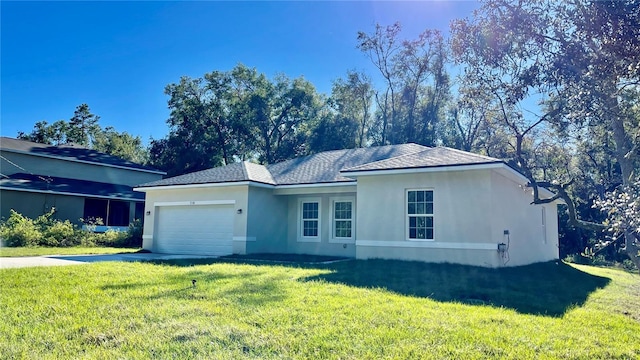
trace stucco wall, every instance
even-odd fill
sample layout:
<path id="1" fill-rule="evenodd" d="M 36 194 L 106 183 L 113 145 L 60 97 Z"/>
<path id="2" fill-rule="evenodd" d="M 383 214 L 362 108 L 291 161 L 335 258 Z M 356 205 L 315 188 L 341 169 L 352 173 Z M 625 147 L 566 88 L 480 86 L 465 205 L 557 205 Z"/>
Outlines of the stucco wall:
<path id="1" fill-rule="evenodd" d="M 235 213 L 239 209 L 243 209 L 241 214 L 234 213 L 234 228 L 233 234 L 234 238 L 241 241 L 234 241 L 234 253 L 244 254 L 246 251 L 244 238 L 245 239 L 247 235 L 247 218 L 248 192 L 248 185 L 235 186 L 211 187 L 162 190 L 150 190 L 146 191 L 144 230 L 143 237 L 143 248 L 148 250 L 153 251 L 153 235 L 155 227 L 156 213 L 156 209 L 154 204 L 165 202 L 194 202 L 194 206 L 203 201 L 216 201 L 235 200 L 234 211 Z"/>
<path id="2" fill-rule="evenodd" d="M 351 241 L 340 241 L 331 238 L 331 198 L 338 198 L 353 197 L 355 202 L 353 208 L 355 213 L 354 220 L 356 219 L 358 205 L 355 197 L 356 193 L 324 193 L 326 194 L 297 195 L 281 196 L 288 199 L 288 220 L 287 243 L 287 252 L 298 254 L 326 255 L 331 256 L 355 257 L 355 240 Z M 320 235 L 318 242 L 304 241 L 301 239 L 300 218 L 300 201 L 303 199 L 316 199 L 320 200 L 320 227 L 319 231 Z M 355 220 L 353 225 L 357 229 L 356 222 Z"/>
<path id="3" fill-rule="evenodd" d="M 1 215 L 3 219 L 9 218 L 11 208 L 25 216 L 33 219 L 48 211 L 53 207 L 57 208 L 53 218 L 61 220 L 68 220 L 77 225 L 81 225 L 79 219 L 83 217 L 84 205 L 84 198 L 82 197 L 27 192 L 6 190 L 0 190 L 0 199 Z"/>
<path id="4" fill-rule="evenodd" d="M 547 244 L 541 245 L 541 211 L 539 206 L 528 205 L 531 199 L 515 182 L 500 175 L 489 169 L 416 173 L 358 177 L 357 201 L 360 210 L 357 215 L 357 258 L 389 258 L 435 262 L 454 262 L 472 265 L 496 267 L 504 265 L 504 259 L 497 250 L 497 244 L 503 241 L 505 228 L 510 231 L 511 245 L 509 252 L 511 259 L 507 264 L 511 266 L 549 260 L 557 256 L 557 226 L 555 205 L 548 205 L 546 210 L 547 224 Z M 407 189 L 420 189 L 433 190 L 434 202 L 434 239 L 430 241 L 407 240 L 406 193 Z"/>
<path id="5" fill-rule="evenodd" d="M 504 239 L 504 230 L 509 230 L 509 240 L 510 244 L 508 253 L 500 261 L 501 266 L 508 259 L 507 265 L 515 266 L 558 259 L 559 255 L 558 240 L 557 205 L 553 203 L 544 205 L 532 205 L 533 196 L 531 188 L 521 186 L 499 174 L 494 172 L 491 176 L 493 193 L 491 206 L 492 238 Z M 545 226 L 542 219 L 544 207 Z"/>
<path id="6" fill-rule="evenodd" d="M 287 231 L 288 205 L 286 197 L 278 196 L 273 196 L 273 189 L 251 186 L 250 185 L 247 212 L 247 222 L 246 253 L 284 253 L 287 247 Z"/>
<path id="7" fill-rule="evenodd" d="M 124 169 L 93 164 L 62 160 L 53 158 L 43 157 L 6 151 L 2 151 L 2 156 L 14 163 L 25 169 L 30 173 L 83 180 L 135 186 L 144 183 L 162 179 L 162 175 L 146 172 Z M 16 167 L 5 161 L 2 161 L 2 166 L 3 174 L 8 175 L 16 173 L 25 173 L 25 170 Z"/>

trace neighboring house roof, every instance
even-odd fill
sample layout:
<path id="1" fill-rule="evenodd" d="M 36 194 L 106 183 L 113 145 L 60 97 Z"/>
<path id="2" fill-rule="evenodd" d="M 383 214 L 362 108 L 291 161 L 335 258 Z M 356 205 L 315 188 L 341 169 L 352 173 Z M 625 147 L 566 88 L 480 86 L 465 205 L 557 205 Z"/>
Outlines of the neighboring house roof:
<path id="1" fill-rule="evenodd" d="M 44 193 L 51 193 L 76 196 L 82 196 L 104 198 L 113 198 L 129 200 L 144 200 L 145 197 L 143 193 L 133 191 L 132 187 L 124 185 L 81 180 L 57 177 L 47 177 L 30 174 L 18 173 L 0 179 L 0 189 L 7 190 L 22 191 Z"/>
<path id="2" fill-rule="evenodd" d="M 148 187 L 243 182 L 248 181 L 272 185 L 293 185 L 339 183 L 352 183 L 356 180 L 344 176 L 344 172 L 358 172 L 376 170 L 385 170 L 415 168 L 503 163 L 502 160 L 444 147 L 431 148 L 411 143 L 396 145 L 342 150 L 328 151 L 264 166 L 248 162 L 237 163 L 138 185 L 142 188 Z"/>
<path id="3" fill-rule="evenodd" d="M 69 144 L 57 146 L 43 144 L 6 137 L 0 137 L 0 149 L 4 151 L 10 151 L 20 153 L 26 153 L 31 155 L 38 156 L 57 158 L 65 160 L 93 163 L 108 166 L 113 166 L 158 173 L 166 174 L 158 169 L 128 161 L 119 157 L 110 155 L 86 148 L 76 144 Z"/>

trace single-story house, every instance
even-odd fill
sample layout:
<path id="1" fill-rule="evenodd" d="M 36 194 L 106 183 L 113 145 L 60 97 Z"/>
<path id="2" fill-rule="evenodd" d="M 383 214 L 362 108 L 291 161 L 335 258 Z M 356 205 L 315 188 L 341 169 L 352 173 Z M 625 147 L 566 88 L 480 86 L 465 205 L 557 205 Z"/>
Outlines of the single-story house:
<path id="1" fill-rule="evenodd" d="M 324 152 L 265 166 L 249 162 L 241 162 L 143 184 L 134 189 L 146 193 L 143 247 L 154 252 L 165 253 L 214 255 L 267 253 L 316 254 L 364 259 L 377 258 L 456 263 L 491 267 L 513 266 L 558 259 L 557 202 L 533 206 L 531 189 L 526 178 L 501 160 L 445 147 L 426 147 L 415 144 L 385 146 Z M 542 196 L 550 197 L 551 193 L 542 188 Z"/>
<path id="2" fill-rule="evenodd" d="M 134 219 L 143 219 L 144 205 L 144 193 L 133 191 L 133 186 L 140 183 L 160 180 L 166 173 L 150 167 L 138 164 L 113 156 L 75 145 L 54 146 L 6 137 L 0 137 L 0 205 L 2 218 L 8 218 L 12 209 L 25 216 L 35 218 L 55 208 L 55 218 L 82 225 L 81 219 L 90 220 L 101 219 L 104 225 L 95 229 L 101 231 L 111 228 L 124 229 Z"/>

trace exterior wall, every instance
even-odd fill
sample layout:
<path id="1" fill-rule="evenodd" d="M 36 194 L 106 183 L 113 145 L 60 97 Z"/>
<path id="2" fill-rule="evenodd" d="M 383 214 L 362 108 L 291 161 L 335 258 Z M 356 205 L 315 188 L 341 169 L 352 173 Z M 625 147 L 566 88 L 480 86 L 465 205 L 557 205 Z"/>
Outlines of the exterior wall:
<path id="1" fill-rule="evenodd" d="M 494 172 L 491 176 L 493 192 L 491 209 L 492 231 L 492 239 L 504 239 L 504 230 L 509 230 L 509 244 L 507 265 L 513 266 L 522 265 L 538 262 L 555 260 L 559 259 L 557 209 L 557 205 L 553 203 L 542 205 L 531 205 L 533 198 L 531 188 L 522 187 L 499 174 Z M 501 266 L 507 261 L 507 256 L 499 262 Z M 543 210 L 545 217 L 545 222 L 543 227 Z"/>
<path id="2" fill-rule="evenodd" d="M 288 206 L 287 198 L 282 196 L 273 196 L 273 189 L 251 186 L 250 185 L 247 210 L 247 222 L 246 253 L 282 253 L 286 252 L 287 246 L 287 232 Z"/>
<path id="3" fill-rule="evenodd" d="M 8 151 L 2 151 L 2 156 L 8 159 L 31 173 L 59 177 L 63 177 L 83 180 L 135 186 L 144 183 L 162 179 L 162 175 L 160 174 L 130 169 L 125 169 L 102 165 L 77 162 L 53 158 L 36 156 Z M 24 173 L 25 171 L 4 161 L 3 162 L 2 170 L 4 175 L 9 175 L 17 173 Z"/>
<path id="4" fill-rule="evenodd" d="M 492 267 L 521 265 L 558 258 L 557 213 L 556 204 L 545 205 L 546 221 L 545 230 L 547 242 L 543 242 L 544 237 L 541 216 L 542 206 L 529 204 L 532 200 L 530 189 L 524 190 L 515 182 L 492 170 L 477 170 L 416 173 L 359 177 L 357 197 L 359 211 L 357 215 L 357 244 L 356 257 L 360 259 L 377 258 L 457 263 Z M 434 240 L 407 240 L 406 191 L 410 189 L 433 190 L 434 202 Z M 498 244 L 505 241 L 504 230 L 510 230 L 509 260 L 497 251 Z"/>
<path id="5" fill-rule="evenodd" d="M 74 224 L 81 225 L 79 219 L 83 217 L 84 205 L 84 198 L 75 196 L 59 195 L 6 190 L 0 190 L 0 199 L 1 215 L 3 219 L 7 219 L 10 215 L 10 210 L 13 209 L 17 212 L 25 216 L 33 219 L 48 211 L 53 207 L 57 208 L 54 214 L 55 218 L 61 220 L 68 220 Z"/>
<path id="6" fill-rule="evenodd" d="M 154 252 L 154 230 L 156 226 L 155 222 L 157 213 L 156 205 L 162 206 L 162 203 L 184 203 L 188 205 L 198 206 L 199 203 L 209 201 L 226 201 L 231 200 L 235 201 L 234 208 L 235 213 L 238 209 L 243 209 L 241 214 L 235 214 L 233 237 L 239 241 L 234 241 L 234 253 L 243 254 L 246 252 L 245 241 L 247 234 L 247 227 L 248 203 L 248 185 L 240 185 L 238 186 L 227 186 L 194 188 L 151 190 L 147 190 L 146 193 L 143 240 L 143 248 Z"/>
<path id="7" fill-rule="evenodd" d="M 331 199 L 335 198 L 354 197 L 353 211 L 355 211 L 353 225 L 357 233 L 357 226 L 358 206 L 355 193 L 331 193 L 282 196 L 288 203 L 288 227 L 286 252 L 298 254 L 325 255 L 330 256 L 355 257 L 356 253 L 355 244 L 355 240 L 331 240 L 331 234 L 332 225 L 331 222 Z M 319 241 L 305 241 L 301 239 L 300 218 L 300 201 L 303 199 L 320 199 L 320 218 Z"/>
<path id="8" fill-rule="evenodd" d="M 360 210 L 357 215 L 357 248 L 356 257 L 361 259 L 378 258 L 427 261 L 428 262 L 452 262 L 482 266 L 497 266 L 499 258 L 497 251 L 497 244 L 502 238 L 492 238 L 492 224 L 489 220 L 491 200 L 490 170 L 433 172 L 372 176 L 362 176 L 358 178 L 358 205 Z M 408 240 L 406 205 L 406 192 L 411 189 L 433 190 L 434 204 L 434 240 Z"/>

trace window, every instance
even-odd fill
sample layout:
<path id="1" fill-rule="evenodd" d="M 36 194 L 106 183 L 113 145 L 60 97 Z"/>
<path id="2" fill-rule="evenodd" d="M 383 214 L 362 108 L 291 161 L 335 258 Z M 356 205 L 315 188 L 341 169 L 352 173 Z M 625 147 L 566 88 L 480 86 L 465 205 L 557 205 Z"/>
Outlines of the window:
<path id="1" fill-rule="evenodd" d="M 408 240 L 434 240 L 433 204 L 433 190 L 408 190 L 407 196 Z"/>
<path id="2" fill-rule="evenodd" d="M 124 201 L 101 199 L 85 198 L 83 218 L 85 222 L 102 225 L 111 226 L 129 226 L 130 204 L 131 203 Z"/>
<path id="3" fill-rule="evenodd" d="M 319 237 L 320 213 L 320 205 L 318 201 L 302 201 L 301 204 L 301 222 L 302 238 L 315 238 Z"/>
<path id="4" fill-rule="evenodd" d="M 335 239 L 353 239 L 353 200 L 340 199 L 332 200 L 332 217 L 333 221 L 332 232 L 332 237 Z"/>

